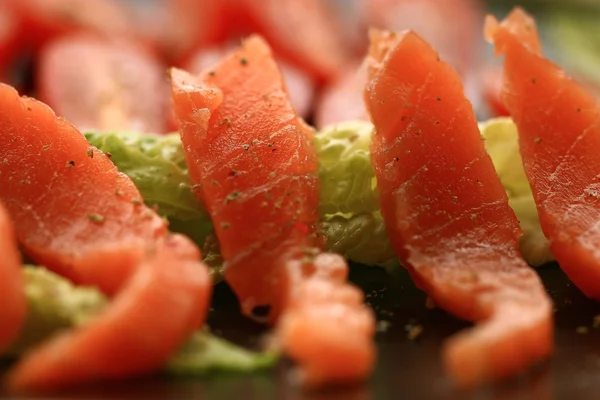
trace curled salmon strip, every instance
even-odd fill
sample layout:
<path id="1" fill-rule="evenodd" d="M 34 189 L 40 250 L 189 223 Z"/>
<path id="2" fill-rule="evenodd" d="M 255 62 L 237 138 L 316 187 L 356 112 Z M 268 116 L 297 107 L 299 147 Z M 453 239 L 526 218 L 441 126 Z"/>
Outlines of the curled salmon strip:
<path id="1" fill-rule="evenodd" d="M 49 107 L 33 99 L 21 98 L 13 88 L 0 84 L 0 199 L 6 203 L 8 212 L 16 227 L 16 235 L 27 254 L 37 262 L 79 283 L 96 286 L 114 297 L 112 304 L 102 313 L 85 325 L 57 336 L 28 351 L 9 373 L 8 386 L 14 391 L 49 390 L 100 380 L 128 378 L 159 369 L 191 333 L 202 325 L 206 316 L 212 286 L 208 269 L 200 260 L 200 252 L 189 239 L 178 235 L 169 236 L 164 222 L 158 215 L 143 204 L 139 193 L 130 179 L 117 171 L 107 155 L 88 145 L 84 137 L 69 123 L 57 117 Z"/>
<path id="2" fill-rule="evenodd" d="M 369 63 L 370 80 L 364 94 L 374 127 L 371 156 L 378 183 L 382 213 L 389 236 L 402 264 L 408 269 L 415 283 L 441 307 L 460 317 L 477 323 L 474 327 L 452 337 L 445 343 L 443 353 L 444 363 L 451 377 L 462 387 L 469 387 L 517 374 L 550 355 L 553 349 L 552 304 L 536 274 L 518 254 L 518 240 L 521 233 L 517 219 L 509 206 L 507 196 L 484 147 L 471 104 L 465 97 L 459 76 L 451 67 L 440 59 L 434 49 L 414 32 L 394 33 L 372 30 Z"/>
<path id="3" fill-rule="evenodd" d="M 375 357 L 373 312 L 364 306 L 362 292 L 347 283 L 347 264 L 341 257 L 322 253 L 322 241 L 317 231 L 319 187 L 316 155 L 312 130 L 299 119 L 290 103 L 281 74 L 266 42 L 257 35 L 246 39 L 241 48 L 225 58 L 211 71 L 197 77 L 176 69 L 172 70 L 173 99 L 192 182 L 212 218 L 225 262 L 225 278 L 235 292 L 246 315 L 274 324 L 276 336 L 285 353 L 299 364 L 303 384 L 315 386 L 353 382 L 365 379 L 373 368 Z"/>
<path id="4" fill-rule="evenodd" d="M 496 54 L 504 54 L 503 83 L 503 100 L 519 131 L 519 145 L 526 175 L 531 186 L 543 233 L 550 242 L 550 250 L 569 278 L 590 298 L 600 300 L 600 254 L 598 247 L 600 240 L 600 161 L 596 152 L 600 145 L 600 108 L 593 92 L 565 74 L 559 67 L 542 56 L 535 20 L 521 8 L 515 8 L 501 24 L 489 15 L 486 24 L 486 36 L 495 44 Z"/>
<path id="5" fill-rule="evenodd" d="M 107 155 L 90 145 L 82 134 L 70 123 L 56 116 L 48 106 L 34 99 L 19 96 L 16 89 L 0 83 L 0 201 L 3 201 L 14 223 L 17 238 L 27 255 L 35 262 L 79 284 L 95 285 L 108 294 L 115 294 L 131 274 L 147 245 L 167 232 L 166 224 L 158 215 L 143 204 L 141 195 L 129 177 L 119 172 Z M 131 252 L 113 251 L 115 243 L 128 243 Z"/>

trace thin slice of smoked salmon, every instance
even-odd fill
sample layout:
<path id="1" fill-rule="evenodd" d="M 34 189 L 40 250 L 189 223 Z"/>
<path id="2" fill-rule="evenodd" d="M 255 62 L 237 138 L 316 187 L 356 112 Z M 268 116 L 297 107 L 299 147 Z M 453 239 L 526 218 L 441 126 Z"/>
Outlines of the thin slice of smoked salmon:
<path id="1" fill-rule="evenodd" d="M 518 128 L 520 149 L 527 177 L 531 186 L 540 219 L 542 230 L 551 243 L 550 249 L 561 267 L 572 281 L 589 297 L 600 300 L 600 162 L 597 155 L 600 144 L 600 108 L 594 95 L 582 85 L 570 78 L 557 66 L 542 56 L 534 19 L 518 7 L 501 24 L 489 15 L 486 25 L 487 37 L 495 43 L 496 54 L 504 54 L 504 83 L 503 100 Z"/>
<path id="2" fill-rule="evenodd" d="M 280 275 L 284 268 L 273 268 L 273 257 L 289 257 L 301 248 L 317 245 L 316 237 L 305 234 L 318 222 L 317 160 L 312 145 L 312 131 L 298 119 L 290 106 L 277 65 L 272 60 L 270 50 L 262 39 L 254 38 L 245 42 L 243 49 L 229 56 L 198 80 L 183 71 L 173 70 L 172 74 L 175 111 L 180 123 L 184 148 L 192 182 L 195 186 L 197 195 L 205 202 L 213 220 L 223 256 L 227 263 L 225 277 L 240 299 L 243 312 L 250 316 L 255 306 L 282 305 L 286 291 L 285 278 Z M 280 310 L 273 308 L 271 314 L 274 319 Z"/>
<path id="3" fill-rule="evenodd" d="M 94 284 L 109 294 L 117 293 L 119 287 L 129 276 L 144 251 L 147 243 L 164 234 L 167 230 L 165 222 L 143 204 L 141 195 L 131 180 L 125 175 L 120 173 L 107 156 L 89 144 L 81 133 L 70 123 L 57 117 L 49 107 L 31 98 L 21 98 L 12 87 L 0 83 L 0 201 L 3 201 L 14 223 L 17 237 L 27 255 L 36 262 L 80 284 Z M 122 248 L 113 248 L 115 243 L 127 243 L 131 250 L 124 253 Z"/>
<path id="4" fill-rule="evenodd" d="M 8 211 L 15 224 L 17 236 L 28 255 L 38 262 L 80 283 L 97 286 L 116 297 L 111 306 L 95 319 L 78 329 L 61 335 L 30 351 L 9 375 L 9 385 L 13 390 L 52 389 L 90 381 L 130 377 L 158 369 L 178 348 L 186 337 L 203 324 L 212 287 L 208 270 L 200 261 L 200 253 L 192 242 L 181 236 L 168 236 L 164 222 L 154 212 L 143 205 L 139 193 L 129 178 L 119 173 L 106 155 L 89 146 L 83 136 L 70 124 L 56 117 L 50 108 L 36 100 L 19 97 L 15 90 L 5 85 L 0 85 L 0 198 L 6 202 Z"/>
<path id="5" fill-rule="evenodd" d="M 198 78 L 180 70 L 172 70 L 173 99 L 192 180 L 212 217 L 226 264 L 225 277 L 238 296 L 244 314 L 257 316 L 258 311 L 268 313 L 263 319 L 278 324 L 276 334 L 285 352 L 300 364 L 303 382 L 311 386 L 363 380 L 373 368 L 375 353 L 372 337 L 374 333 L 374 316 L 362 303 L 363 295 L 359 290 L 347 284 L 347 265 L 340 256 L 320 253 L 321 241 L 316 233 L 317 211 L 319 193 L 317 171 L 316 152 L 312 144 L 313 132 L 296 115 L 290 103 L 281 74 L 267 44 L 257 36 L 246 40 L 238 51 L 222 60 L 213 70 Z"/>
<path id="6" fill-rule="evenodd" d="M 390 238 L 401 261 L 409 270 L 416 284 L 430 295 L 439 306 L 462 318 L 479 323 L 475 327 L 450 338 L 444 348 L 444 360 L 447 370 L 460 386 L 467 387 L 515 374 L 548 356 L 553 351 L 552 305 L 536 273 L 520 258 L 518 250 L 519 226 L 490 158 L 485 151 L 471 104 L 465 97 L 459 76 L 449 65 L 441 61 L 435 51 L 412 30 L 400 34 L 372 31 L 369 65 L 370 80 L 364 96 L 375 128 L 372 145 L 372 158 L 380 192 L 381 209 Z"/>
<path id="7" fill-rule="evenodd" d="M 24 284 L 21 268 L 21 257 L 18 250 L 16 238 L 14 234 L 13 227 L 8 215 L 1 202 L 0 205 L 0 292 L 2 296 L 2 300 L 0 303 L 0 319 L 1 323 L 0 336 L 0 351 L 4 350 L 18 335 L 25 320 L 26 312 L 26 302 Z"/>
<path id="8" fill-rule="evenodd" d="M 199 262 L 200 253 L 194 244 L 183 236 L 174 235 L 158 241 L 139 265 L 136 272 L 105 311 L 78 329 L 62 333 L 37 347 L 30 349 L 9 373 L 7 386 L 15 391 L 33 391 L 62 389 L 67 386 L 103 380 L 128 378 L 155 371 L 160 368 L 192 332 L 202 326 L 206 316 L 212 285 L 207 268 Z"/>

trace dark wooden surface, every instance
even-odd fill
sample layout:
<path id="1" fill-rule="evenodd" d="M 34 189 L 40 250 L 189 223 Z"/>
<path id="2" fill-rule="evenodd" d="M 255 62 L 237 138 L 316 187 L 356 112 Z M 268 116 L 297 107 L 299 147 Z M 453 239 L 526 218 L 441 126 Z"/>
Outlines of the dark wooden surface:
<path id="1" fill-rule="evenodd" d="M 550 361 L 539 366 L 527 375 L 495 387 L 488 387 L 472 393 L 457 392 L 446 379 L 441 368 L 440 359 L 441 343 L 450 335 L 469 325 L 438 309 L 426 309 L 424 294 L 417 290 L 403 270 L 391 276 L 377 269 L 353 267 L 352 278 L 364 288 L 380 319 L 388 322 L 379 325 L 389 325 L 387 331 L 378 333 L 377 340 L 380 354 L 377 369 L 368 383 L 360 387 L 320 393 L 306 393 L 295 388 L 287 379 L 288 365 L 283 363 L 273 370 L 250 375 L 234 374 L 222 374 L 192 379 L 171 379 L 163 377 L 154 377 L 123 383 L 82 388 L 52 397 L 70 399 L 106 399 L 129 398 L 152 399 L 286 399 L 293 400 L 314 399 L 321 400 L 423 399 L 600 399 L 600 330 L 592 327 L 593 317 L 600 313 L 600 304 L 586 299 L 566 278 L 557 266 L 551 265 L 538 270 L 556 304 L 556 354 Z M 234 341 L 247 346 L 256 346 L 263 331 L 261 327 L 239 316 L 234 296 L 225 285 L 218 285 L 215 298 L 216 309 L 211 313 L 210 322 L 216 332 Z M 415 340 L 408 340 L 406 329 L 413 323 L 423 326 L 423 333 Z M 583 334 L 579 328 L 585 326 L 589 332 Z"/>

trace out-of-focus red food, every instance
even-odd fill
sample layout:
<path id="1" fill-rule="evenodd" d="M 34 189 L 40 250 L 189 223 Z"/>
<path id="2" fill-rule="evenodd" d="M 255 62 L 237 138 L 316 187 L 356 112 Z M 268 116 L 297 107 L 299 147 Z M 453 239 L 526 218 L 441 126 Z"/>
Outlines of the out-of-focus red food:
<path id="1" fill-rule="evenodd" d="M 336 81 L 325 87 L 321 93 L 316 105 L 314 117 L 315 126 L 319 129 L 331 124 L 353 120 L 364 120 L 368 122 L 369 118 L 363 98 L 363 92 L 367 82 L 367 75 L 366 64 L 362 63 L 358 69 L 353 68 L 342 74 Z"/>
<path id="2" fill-rule="evenodd" d="M 344 42 L 349 51 L 358 58 L 362 58 L 368 49 L 368 36 L 367 32 L 368 28 L 364 13 L 362 11 L 362 0 L 326 0 L 327 5 L 332 9 L 336 16 L 336 20 L 340 28 L 344 38 Z"/>
<path id="3" fill-rule="evenodd" d="M 0 82 L 8 82 L 11 65 L 20 49 L 18 48 L 21 41 L 21 36 L 20 23 L 14 12 L 8 7 L 6 3 L 0 2 Z"/>
<path id="4" fill-rule="evenodd" d="M 151 33 L 158 32 L 155 36 L 159 36 L 157 40 L 163 49 L 166 57 L 176 65 L 182 65 L 195 51 L 215 44 L 224 41 L 233 34 L 231 29 L 238 7 L 234 6 L 237 0 L 161 0 L 167 4 L 161 14 L 156 18 L 162 18 L 162 24 L 156 27 L 148 27 L 147 31 Z"/>
<path id="5" fill-rule="evenodd" d="M 265 37 L 275 53 L 300 67 L 314 78 L 322 82 L 334 79 L 348 63 L 349 59 L 346 42 L 341 33 L 341 29 L 336 20 L 336 16 L 324 0 L 235 0 L 243 9 L 250 31 L 259 33 Z"/>
<path id="6" fill-rule="evenodd" d="M 293 106 L 298 115 L 304 118 L 307 118 L 312 109 L 314 94 L 316 90 L 316 85 L 314 81 L 302 71 L 285 61 L 278 58 L 277 62 L 282 74 Z M 236 48 L 235 44 L 231 43 L 224 46 L 207 48 L 194 54 L 184 65 L 184 69 L 193 74 L 198 75 L 217 64 L 223 58 L 227 55 L 233 52 Z"/>
<path id="7" fill-rule="evenodd" d="M 164 67 L 156 57 L 135 42 L 123 40 L 110 40 L 84 34 L 62 37 L 46 46 L 40 55 L 38 75 L 38 97 L 51 106 L 57 114 L 66 118 L 80 129 L 124 130 L 159 133 L 165 133 L 169 106 L 169 88 Z"/>
<path id="8" fill-rule="evenodd" d="M 0 293 L 3 299 L 0 303 L 0 318 L 2 329 L 0 329 L 0 351 L 5 350 L 18 335 L 25 320 L 27 309 L 25 294 L 24 282 L 22 274 L 21 257 L 18 249 L 17 242 L 12 223 L 9 218 L 8 213 L 0 201 Z"/>
<path id="9" fill-rule="evenodd" d="M 492 117 L 501 116 L 509 116 L 510 114 L 503 103 L 502 96 L 502 66 L 491 66 L 484 69 L 480 79 L 480 83 L 482 90 L 485 103 Z"/>
<path id="10" fill-rule="evenodd" d="M 477 0 L 362 0 L 365 17 L 369 25 L 376 28 L 398 31 L 409 29 L 414 30 L 437 50 L 443 58 L 457 70 L 461 76 L 465 76 L 471 67 L 478 53 L 477 45 L 480 40 L 480 29 L 483 12 L 481 8 L 481 2 Z"/>
<path id="11" fill-rule="evenodd" d="M 118 1 L 114 0 L 4 0 L 10 5 L 23 21 L 25 35 L 24 39 L 38 48 L 58 36 L 76 31 L 87 31 L 114 37 L 130 36 L 134 34 L 132 27 Z"/>

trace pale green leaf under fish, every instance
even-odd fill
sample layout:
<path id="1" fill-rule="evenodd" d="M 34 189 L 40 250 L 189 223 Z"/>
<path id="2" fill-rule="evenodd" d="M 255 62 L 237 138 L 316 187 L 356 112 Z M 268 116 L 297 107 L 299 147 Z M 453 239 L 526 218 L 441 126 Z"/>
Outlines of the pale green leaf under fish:
<path id="1" fill-rule="evenodd" d="M 484 145 L 493 162 L 499 177 L 509 196 L 509 203 L 517 218 L 523 231 L 523 235 L 520 240 L 520 251 L 524 259 L 532 266 L 539 266 L 555 260 L 550 251 L 550 244 L 543 234 L 531 189 L 525 173 L 519 150 L 517 128 L 510 118 L 496 118 L 480 124 L 481 135 L 485 140 Z"/>
<path id="2" fill-rule="evenodd" d="M 320 215 L 325 215 L 341 213 L 348 213 L 354 215 L 365 213 L 371 213 L 379 210 L 379 203 L 375 177 L 370 160 L 370 150 L 371 134 L 373 127 L 370 123 L 361 121 L 342 123 L 330 126 L 315 135 L 315 145 L 317 150 L 319 165 L 319 174 L 321 189 L 319 204 Z"/>
<path id="3" fill-rule="evenodd" d="M 260 353 L 254 352 L 244 349 L 216 336 L 212 335 L 208 332 L 196 332 L 170 361 L 165 369 L 170 373 L 177 375 L 197 375 L 206 374 L 215 371 L 221 371 L 230 372 L 234 371 L 245 372 L 251 372 L 272 367 L 277 361 L 279 357 L 276 352 L 268 352 Z"/>

